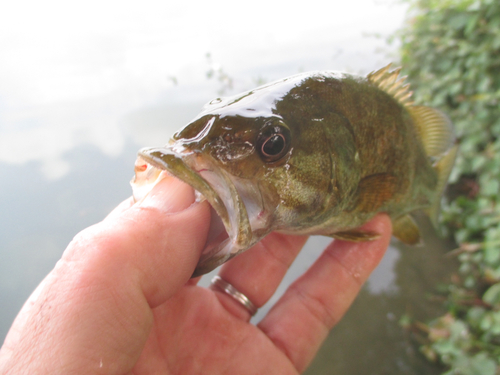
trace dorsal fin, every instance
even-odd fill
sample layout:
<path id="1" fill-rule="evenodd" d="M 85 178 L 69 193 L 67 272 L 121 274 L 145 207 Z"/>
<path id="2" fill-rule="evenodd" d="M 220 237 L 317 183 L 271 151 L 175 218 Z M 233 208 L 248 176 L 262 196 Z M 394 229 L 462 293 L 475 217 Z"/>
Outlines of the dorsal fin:
<path id="1" fill-rule="evenodd" d="M 411 115 L 423 144 L 427 155 L 434 158 L 439 156 L 448 151 L 454 145 L 454 136 L 452 124 L 448 117 L 438 110 L 429 107 L 421 106 L 412 106 L 407 108 Z"/>
<path id="2" fill-rule="evenodd" d="M 391 64 L 389 64 L 377 71 L 372 72 L 367 75 L 368 80 L 390 95 L 399 102 L 402 106 L 411 106 L 414 102 L 410 99 L 413 92 L 409 90 L 409 84 L 405 84 L 406 76 L 397 79 L 402 68 L 397 68 L 391 71 L 389 71 Z"/>

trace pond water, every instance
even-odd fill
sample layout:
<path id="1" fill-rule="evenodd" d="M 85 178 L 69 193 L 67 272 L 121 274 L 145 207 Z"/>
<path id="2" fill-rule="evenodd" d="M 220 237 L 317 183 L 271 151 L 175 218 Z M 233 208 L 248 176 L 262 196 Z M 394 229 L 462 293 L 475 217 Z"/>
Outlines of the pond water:
<path id="1" fill-rule="evenodd" d="M 251 88 L 263 80 L 269 81 L 307 70 L 324 69 L 341 70 L 365 74 L 388 63 L 387 54 L 377 53 L 378 48 L 388 50 L 382 39 L 367 37 L 366 33 L 390 34 L 402 24 L 405 9 L 387 3 L 364 0 L 351 4 L 324 6 L 321 2 L 311 1 L 307 9 L 288 7 L 286 18 L 282 6 L 256 1 L 249 10 L 236 9 L 233 2 L 200 2 L 194 15 L 183 5 L 171 6 L 152 0 L 141 4 L 141 10 L 112 1 L 88 2 L 83 9 L 69 8 L 64 2 L 19 1 L 0 17 L 0 113 L 0 340 L 4 338 L 15 316 L 30 293 L 55 264 L 66 246 L 76 233 L 101 219 L 116 205 L 131 194 L 130 181 L 137 150 L 144 146 L 156 146 L 166 142 L 173 132 L 195 117 L 202 106 L 225 88 L 228 94 Z M 399 326 L 398 320 L 405 313 L 421 321 L 437 315 L 441 306 L 429 299 L 437 282 L 445 280 L 452 264 L 442 256 L 452 245 L 438 238 L 424 219 L 426 246 L 411 249 L 394 242 L 349 312 L 328 338 L 307 374 L 437 374 L 439 370 L 425 361 L 412 337 Z M 314 236 L 289 271 L 275 298 L 317 258 L 329 239 Z M 254 319 L 259 320 L 270 306 L 265 306 Z M 206 71 L 214 72 L 214 78 L 207 80 Z M 205 277 L 201 283 L 207 286 L 209 278 Z"/>

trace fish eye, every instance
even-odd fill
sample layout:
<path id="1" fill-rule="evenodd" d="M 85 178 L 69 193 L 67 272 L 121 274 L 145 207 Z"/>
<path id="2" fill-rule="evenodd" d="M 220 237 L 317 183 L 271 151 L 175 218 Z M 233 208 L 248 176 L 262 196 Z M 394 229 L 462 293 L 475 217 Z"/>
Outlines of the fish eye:
<path id="1" fill-rule="evenodd" d="M 283 135 L 281 134 L 274 134 L 266 139 L 263 144 L 261 148 L 262 153 L 266 156 L 269 157 L 274 157 L 282 152 L 285 147 L 286 142 Z"/>
<path id="2" fill-rule="evenodd" d="M 274 162 L 278 160 L 286 154 L 289 148 L 290 144 L 290 135 L 288 129 L 280 126 L 273 126 L 263 131 L 260 135 L 258 139 L 258 150 L 263 160 L 267 162 Z"/>

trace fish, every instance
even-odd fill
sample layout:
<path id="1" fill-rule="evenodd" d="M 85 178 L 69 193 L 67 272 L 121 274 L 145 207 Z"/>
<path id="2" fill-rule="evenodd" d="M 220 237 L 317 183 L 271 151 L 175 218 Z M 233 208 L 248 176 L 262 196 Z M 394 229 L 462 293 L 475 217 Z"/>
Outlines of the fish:
<path id="1" fill-rule="evenodd" d="M 413 217 L 415 212 L 424 211 L 435 225 L 438 219 L 441 199 L 458 151 L 451 120 L 439 110 L 414 104 L 406 77 L 400 77 L 400 68 L 392 69 L 390 64 L 364 77 L 336 71 L 316 71 L 297 74 L 233 96 L 216 98 L 210 101 L 192 121 L 173 135 L 165 146 L 142 148 L 138 153 L 132 185 L 135 200 L 140 201 L 167 172 L 192 186 L 200 199 L 207 199 L 212 209 L 211 226 L 206 244 L 192 277 L 196 277 L 208 272 L 251 247 L 271 232 L 300 235 L 322 235 L 349 241 L 369 241 L 378 238 L 379 234 L 358 229 L 379 212 L 387 213 L 392 220 L 394 237 L 407 244 L 421 244 L 421 235 Z"/>

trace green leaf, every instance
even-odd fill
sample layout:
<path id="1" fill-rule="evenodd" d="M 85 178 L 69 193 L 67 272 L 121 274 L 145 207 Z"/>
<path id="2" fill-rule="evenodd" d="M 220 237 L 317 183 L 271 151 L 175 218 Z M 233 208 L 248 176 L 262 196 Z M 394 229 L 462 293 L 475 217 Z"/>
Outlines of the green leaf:
<path id="1" fill-rule="evenodd" d="M 463 27 L 468 24 L 469 19 L 468 15 L 463 13 L 459 13 L 450 17 L 448 21 L 448 25 L 454 29 L 458 29 Z"/>
<path id="2" fill-rule="evenodd" d="M 484 260 L 488 265 L 492 266 L 496 266 L 498 263 L 500 259 L 500 249 L 498 245 L 494 243 L 490 244 L 487 242 L 484 248 Z"/>
<path id="3" fill-rule="evenodd" d="M 491 312 L 490 315 L 491 313 L 493 323 L 491 329 L 489 333 L 493 334 L 494 335 L 499 335 L 500 333 L 500 312 L 496 311 L 497 312 Z"/>
<path id="4" fill-rule="evenodd" d="M 467 316 L 468 319 L 471 324 L 478 327 L 485 313 L 485 309 L 482 307 L 473 307 L 468 311 Z"/>
<path id="5" fill-rule="evenodd" d="M 469 368 L 464 371 L 464 375 L 495 375 L 496 367 L 495 363 L 492 359 L 488 358 L 485 353 L 479 353 L 470 360 L 469 364 Z"/>
<path id="6" fill-rule="evenodd" d="M 492 286 L 484 293 L 483 297 L 483 301 L 491 305 L 494 305 L 500 303 L 500 283 L 497 283 Z"/>
<path id="7" fill-rule="evenodd" d="M 451 118 L 461 147 L 452 174 L 453 188 L 449 192 L 458 192 L 443 200 L 442 219 L 448 233 L 457 241 L 460 248 L 465 243 L 481 244 L 481 248 L 473 252 L 465 251 L 459 255 L 459 276 L 447 289 L 447 304 L 450 316 L 462 323 L 449 326 L 451 333 L 449 338 L 434 342 L 429 349 L 430 356 L 449 366 L 448 375 L 493 375 L 500 359 L 500 281 L 500 232 L 500 37 L 500 0 L 407 0 L 411 5 L 411 18 L 400 33 L 403 67 L 414 92 L 415 101 L 420 105 L 436 106 Z M 486 290 L 482 297 L 486 305 L 479 307 L 463 302 L 475 300 L 479 291 Z"/>
<path id="8" fill-rule="evenodd" d="M 476 26 L 479 18 L 479 14 L 476 14 L 468 19 L 466 23 L 465 31 L 463 32 L 467 35 L 470 35 L 472 31 Z"/>
<path id="9" fill-rule="evenodd" d="M 483 183 L 481 187 L 482 191 L 483 194 L 488 195 L 495 195 L 495 196 L 499 193 L 500 183 L 498 180 L 490 180 L 488 181 Z"/>

